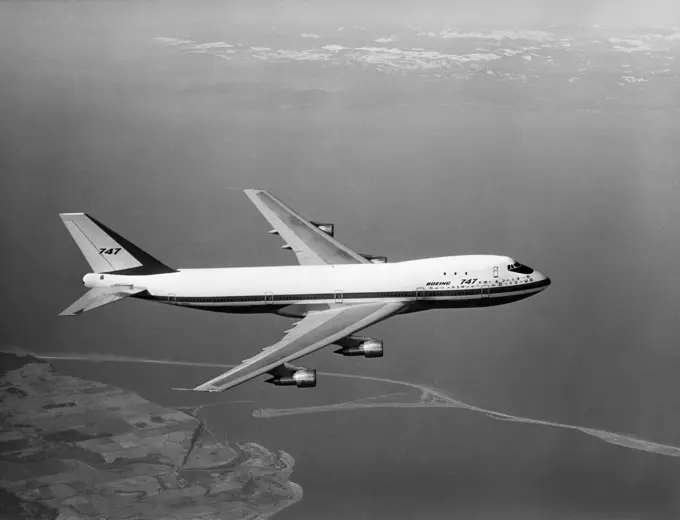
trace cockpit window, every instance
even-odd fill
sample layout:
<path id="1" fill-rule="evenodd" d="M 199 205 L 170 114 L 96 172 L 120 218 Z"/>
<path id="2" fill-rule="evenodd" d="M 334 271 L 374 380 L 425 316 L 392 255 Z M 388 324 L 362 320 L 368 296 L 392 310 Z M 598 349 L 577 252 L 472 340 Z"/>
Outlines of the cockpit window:
<path id="1" fill-rule="evenodd" d="M 507 266 L 508 271 L 515 272 L 519 274 L 530 274 L 534 272 L 535 271 L 531 268 L 527 266 L 523 265 L 518 262 L 515 262 L 515 263 Z"/>

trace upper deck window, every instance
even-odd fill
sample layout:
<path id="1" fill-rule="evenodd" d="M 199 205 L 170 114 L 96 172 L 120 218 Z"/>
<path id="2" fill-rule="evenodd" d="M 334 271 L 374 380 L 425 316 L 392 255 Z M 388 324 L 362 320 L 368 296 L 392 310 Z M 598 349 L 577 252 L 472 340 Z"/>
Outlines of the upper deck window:
<path id="1" fill-rule="evenodd" d="M 535 271 L 531 268 L 527 266 L 521 264 L 518 262 L 513 263 L 515 264 L 511 264 L 507 266 L 508 271 L 515 272 L 519 274 L 530 274 L 534 272 Z"/>

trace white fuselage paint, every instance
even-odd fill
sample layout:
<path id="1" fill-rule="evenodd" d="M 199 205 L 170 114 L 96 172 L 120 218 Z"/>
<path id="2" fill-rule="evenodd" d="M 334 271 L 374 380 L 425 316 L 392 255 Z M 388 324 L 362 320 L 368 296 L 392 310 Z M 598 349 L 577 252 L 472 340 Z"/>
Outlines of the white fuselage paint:
<path id="1" fill-rule="evenodd" d="M 421 305 L 413 310 L 436 307 L 463 307 L 496 305 L 519 299 L 541 291 L 551 282 L 535 270 L 529 274 L 519 274 L 506 268 L 515 262 L 507 256 L 485 255 L 464 255 L 379 264 L 321 265 L 194 269 L 182 269 L 175 273 L 141 276 L 90 273 L 82 279 L 87 287 L 125 285 L 145 288 L 149 294 L 142 297 L 164 303 L 224 312 L 263 312 L 278 312 L 282 314 L 305 314 L 297 310 L 286 310 L 321 304 L 347 304 L 381 301 L 417 302 Z"/>

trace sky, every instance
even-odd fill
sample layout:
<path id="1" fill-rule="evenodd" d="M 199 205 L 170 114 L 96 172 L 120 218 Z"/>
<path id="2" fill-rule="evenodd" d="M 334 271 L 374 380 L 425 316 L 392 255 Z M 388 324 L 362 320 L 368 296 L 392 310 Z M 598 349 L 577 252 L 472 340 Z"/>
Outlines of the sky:
<path id="1" fill-rule="evenodd" d="M 202 4 L 203 10 L 167 2 L 57 2 L 0 3 L 0 216 L 2 240 L 3 308 L 0 342 L 44 353 L 74 352 L 131 355 L 229 363 L 241 360 L 278 339 L 290 320 L 273 316 L 234 316 L 194 312 L 134 301 L 121 302 L 72 319 L 56 315 L 84 292 L 81 281 L 88 268 L 56 214 L 85 210 L 172 267 L 198 267 L 293 264 L 255 208 L 230 186 L 265 187 L 308 218 L 336 223 L 337 238 L 359 252 L 387 255 L 392 261 L 467 253 L 507 254 L 552 277 L 550 289 L 521 303 L 481 311 L 435 312 L 399 317 L 371 328 L 370 334 L 385 340 L 386 358 L 369 362 L 318 352 L 304 361 L 314 369 L 426 383 L 469 403 L 509 413 L 616 431 L 680 446 L 676 301 L 680 283 L 676 263 L 680 252 L 678 188 L 680 122 L 674 110 L 541 110 L 485 100 L 472 104 L 427 105 L 424 91 L 454 98 L 446 86 L 412 78 L 304 66 L 270 67 L 263 63 L 229 65 L 225 60 L 183 53 L 157 44 L 156 37 L 179 37 L 204 41 L 261 38 L 265 23 L 287 23 L 321 32 L 324 24 L 357 23 L 487 24 L 549 22 L 558 17 L 590 23 L 672 22 L 679 9 L 670 2 L 575 2 L 569 11 L 556 2 L 492 2 L 401 4 L 386 11 L 381 3 L 314 3 Z M 408 517 L 419 506 L 435 519 L 434 500 L 445 497 L 450 508 L 464 502 L 466 518 L 507 518 L 538 510 L 541 518 L 593 513 L 598 518 L 620 518 L 626 508 L 646 518 L 678 518 L 677 460 L 616 447 L 575 433 L 502 423 L 451 411 L 365 411 L 256 421 L 246 409 L 224 417 L 224 432 L 286 450 L 298 461 L 293 478 L 307 491 L 297 517 L 316 518 L 330 504 L 352 518 L 348 503 L 359 503 L 376 517 Z M 347 400 L 385 391 L 382 387 L 324 381 L 311 393 L 284 392 L 256 381 L 235 389 L 230 398 L 252 400 L 257 407 L 288 407 Z M 167 388 L 198 383 L 216 375 L 208 370 L 70 368 L 172 404 Z M 389 511 L 365 492 L 373 486 L 399 504 Z M 491 496 L 507 507 L 493 511 Z M 336 491 L 346 485 L 345 502 Z"/>
<path id="2" fill-rule="evenodd" d="M 646 25 L 680 25 L 680 6 L 673 0 L 575 0 L 568 2 L 557 0 L 518 0 L 511 2 L 500 0 L 427 0 L 420 2 L 401 0 L 350 0 L 345 2 L 286 0 L 233 0 L 229 1 L 201 0 L 199 9 L 175 0 L 158 0 L 147 2 L 124 2 L 76 1 L 62 0 L 54 2 L 3 2 L 3 10 L 13 10 L 12 17 L 17 16 L 16 11 L 27 13 L 26 21 L 48 23 L 50 17 L 61 18 L 65 7 L 68 14 L 64 17 L 80 23 L 93 17 L 113 27 L 117 22 L 114 13 L 125 13 L 129 24 L 141 24 L 151 26 L 172 21 L 179 25 L 197 21 L 206 23 L 203 13 L 208 12 L 226 22 L 238 20 L 240 24 L 257 27 L 268 24 L 304 24 L 349 23 L 379 25 L 384 24 L 412 24 L 457 25 L 464 24 L 494 26 L 545 24 L 603 24 L 633 26 Z M 17 26 L 8 22 L 8 29 Z M 132 26 L 127 24 L 124 30 L 130 30 Z"/>
<path id="3" fill-rule="evenodd" d="M 363 23 L 446 23 L 450 24 L 465 23 L 494 25 L 515 24 L 566 23 L 603 23 L 628 25 L 639 24 L 665 24 L 680 20 L 680 6 L 672 0 L 576 0 L 568 2 L 557 0 L 521 0 L 510 2 L 499 0 L 427 0 L 423 2 L 373 0 L 368 2 L 353 0 L 348 2 L 308 1 L 289 2 L 283 1 L 262 1 L 253 3 L 258 7 L 257 16 L 281 17 L 290 20 L 312 21 L 317 20 L 329 21 L 346 19 Z M 232 6 L 245 4 L 230 2 L 226 8 L 231 10 Z M 245 12 L 251 11 L 253 2 L 248 2 Z"/>
<path id="4" fill-rule="evenodd" d="M 569 2 L 557 0 L 519 0 L 510 3 L 502 0 L 428 0 L 421 2 L 378 0 L 366 1 L 352 0 L 347 2 L 317 1 L 279 1 L 266 0 L 253 2 L 214 2 L 223 12 L 238 13 L 245 17 L 256 16 L 261 19 L 275 19 L 306 22 L 348 20 L 360 23 L 443 23 L 504 24 L 565 23 L 656 24 L 665 24 L 680 19 L 680 7 L 673 0 L 576 0 Z"/>

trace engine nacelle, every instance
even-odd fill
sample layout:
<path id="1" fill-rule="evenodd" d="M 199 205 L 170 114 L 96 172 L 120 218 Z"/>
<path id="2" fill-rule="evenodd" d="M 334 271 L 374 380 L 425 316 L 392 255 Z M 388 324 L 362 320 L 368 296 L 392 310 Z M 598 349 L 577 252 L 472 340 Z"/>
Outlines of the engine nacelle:
<path id="1" fill-rule="evenodd" d="M 334 224 L 330 223 L 324 223 L 312 222 L 312 224 L 325 233 L 331 236 L 332 238 L 334 235 Z"/>
<path id="2" fill-rule="evenodd" d="M 384 353 L 383 345 L 383 341 L 371 338 L 355 337 L 351 336 L 335 343 L 342 347 L 334 352 L 346 356 L 363 356 L 367 358 L 383 357 Z"/>
<path id="3" fill-rule="evenodd" d="M 281 375 L 277 375 L 267 380 L 266 382 L 278 386 L 296 386 L 299 388 L 316 387 L 316 369 L 298 368 L 298 369 L 290 372 L 290 374 Z"/>
<path id="4" fill-rule="evenodd" d="M 387 257 L 385 256 L 378 256 L 367 254 L 361 254 L 361 255 L 372 263 L 380 264 L 385 263 L 387 263 Z"/>

